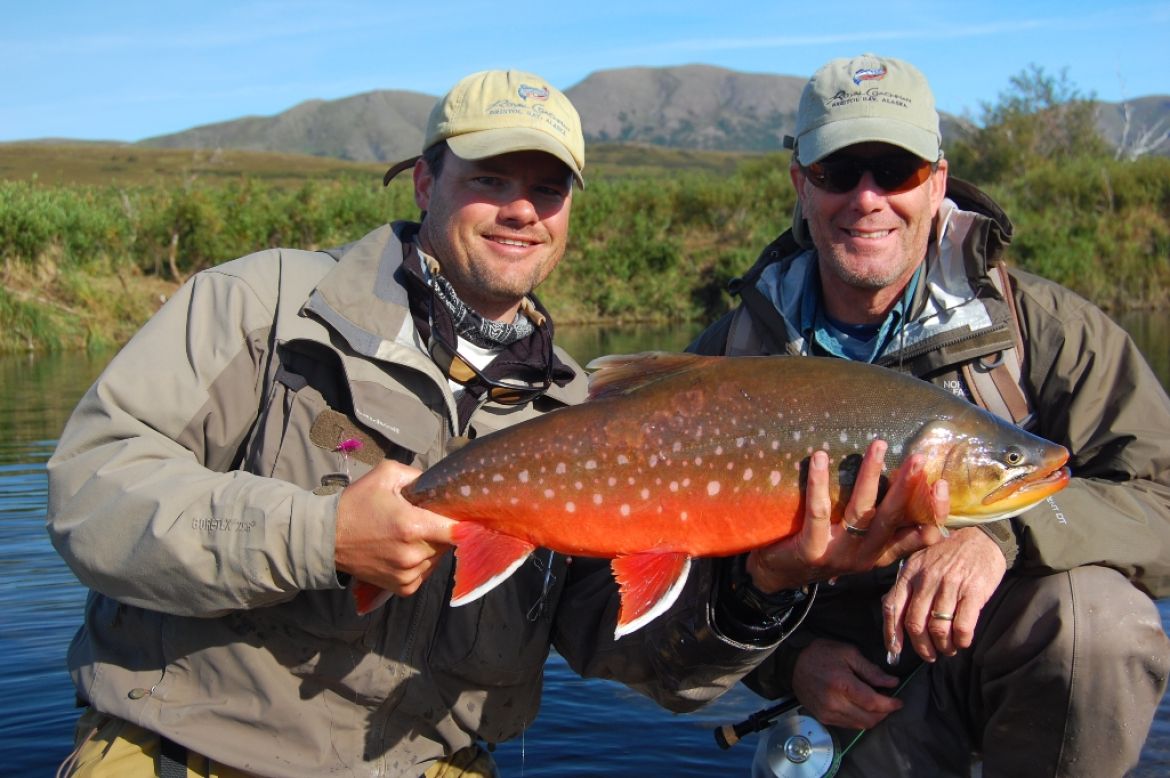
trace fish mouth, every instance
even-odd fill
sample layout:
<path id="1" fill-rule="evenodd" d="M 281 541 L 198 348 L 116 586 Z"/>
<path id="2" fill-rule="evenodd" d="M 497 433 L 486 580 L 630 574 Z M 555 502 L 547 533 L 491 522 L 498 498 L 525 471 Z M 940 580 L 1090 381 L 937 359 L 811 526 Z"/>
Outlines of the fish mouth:
<path id="1" fill-rule="evenodd" d="M 1067 460 L 1067 455 L 1053 469 L 1046 471 L 1037 471 L 1009 480 L 986 496 L 982 502 L 985 506 L 1007 501 L 1022 505 L 1031 505 L 1063 489 L 1071 477 L 1071 470 L 1062 464 Z"/>

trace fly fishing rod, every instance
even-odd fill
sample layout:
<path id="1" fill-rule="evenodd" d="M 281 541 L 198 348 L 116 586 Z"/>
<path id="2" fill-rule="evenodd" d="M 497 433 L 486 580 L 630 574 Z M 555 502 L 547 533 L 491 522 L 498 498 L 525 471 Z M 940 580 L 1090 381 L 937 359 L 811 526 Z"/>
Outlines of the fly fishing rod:
<path id="1" fill-rule="evenodd" d="M 762 730 L 772 725 L 775 720 L 800 704 L 795 697 L 790 697 L 777 704 L 758 711 L 752 714 L 746 719 L 736 724 L 726 724 L 714 729 L 714 737 L 717 744 L 721 749 L 726 750 L 739 742 L 745 736 Z"/>

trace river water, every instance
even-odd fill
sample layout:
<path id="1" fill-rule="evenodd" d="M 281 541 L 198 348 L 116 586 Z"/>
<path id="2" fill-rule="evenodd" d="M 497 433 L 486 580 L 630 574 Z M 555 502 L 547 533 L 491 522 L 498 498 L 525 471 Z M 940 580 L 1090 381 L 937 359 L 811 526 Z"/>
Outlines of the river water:
<path id="1" fill-rule="evenodd" d="M 53 550 L 43 528 L 46 494 L 45 463 L 73 406 L 111 355 L 0 356 L 0 567 L 0 776 L 51 776 L 71 747 L 72 727 L 77 714 L 64 662 L 65 650 L 81 618 L 85 592 Z M 540 717 L 522 738 L 501 745 L 495 753 L 504 775 L 566 778 L 592 776 L 749 776 L 756 735 L 727 752 L 717 748 L 712 733 L 716 726 L 740 721 L 768 703 L 740 686 L 700 712 L 677 717 L 617 684 L 577 678 L 555 654 L 549 661 Z M 694 327 L 626 329 L 562 328 L 557 339 L 582 361 L 606 353 L 628 353 L 654 348 L 681 350 L 696 331 Z M 1137 315 L 1120 319 L 1146 353 L 1165 386 L 1170 384 L 1170 315 Z M 1170 774 L 1170 704 L 1164 699 L 1138 768 L 1130 775 L 1145 778 Z M 1159 601 L 1164 624 L 1170 624 L 1170 600 Z"/>

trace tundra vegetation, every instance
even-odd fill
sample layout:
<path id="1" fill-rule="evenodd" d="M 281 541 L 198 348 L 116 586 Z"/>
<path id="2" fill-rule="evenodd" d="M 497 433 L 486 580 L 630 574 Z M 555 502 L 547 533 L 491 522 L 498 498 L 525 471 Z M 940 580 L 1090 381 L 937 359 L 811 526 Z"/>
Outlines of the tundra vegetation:
<path id="1" fill-rule="evenodd" d="M 4 283 L 0 293 L 0 351 L 96 348 L 121 344 L 190 274 L 253 250 L 271 246 L 327 247 L 353 240 L 388 220 L 416 216 L 407 176 L 381 187 L 382 166 L 279 154 L 148 149 L 129 144 L 0 144 L 0 254 Z M 730 305 L 725 284 L 752 264 L 759 249 L 788 226 L 794 202 L 786 153 L 759 154 L 686 151 L 643 146 L 591 146 L 586 189 L 575 194 L 572 235 L 565 262 L 539 293 L 560 323 L 686 321 L 715 317 Z M 961 138 L 946 140 L 951 174 L 980 185 L 1000 203 L 1016 224 L 1009 261 L 1068 286 L 1110 311 L 1170 307 L 1170 157 L 1129 157 L 1106 146 L 1093 127 L 1095 104 L 1064 81 L 1034 69 L 1021 73 Z"/>

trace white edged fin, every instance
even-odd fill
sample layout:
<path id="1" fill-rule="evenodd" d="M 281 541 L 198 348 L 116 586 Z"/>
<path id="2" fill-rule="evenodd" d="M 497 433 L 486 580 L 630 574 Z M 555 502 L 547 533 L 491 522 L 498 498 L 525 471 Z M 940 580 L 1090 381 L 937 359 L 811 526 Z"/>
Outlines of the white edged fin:
<path id="1" fill-rule="evenodd" d="M 615 630 L 615 640 L 636 631 L 667 611 L 676 601 L 688 577 L 691 564 L 690 556 L 679 553 L 648 553 L 615 558 L 611 564 L 621 591 L 622 604 Z"/>

